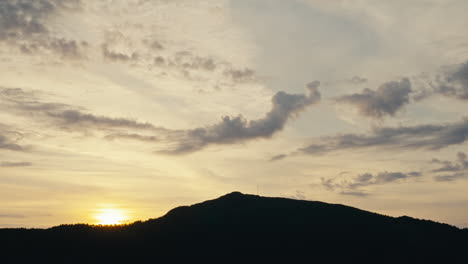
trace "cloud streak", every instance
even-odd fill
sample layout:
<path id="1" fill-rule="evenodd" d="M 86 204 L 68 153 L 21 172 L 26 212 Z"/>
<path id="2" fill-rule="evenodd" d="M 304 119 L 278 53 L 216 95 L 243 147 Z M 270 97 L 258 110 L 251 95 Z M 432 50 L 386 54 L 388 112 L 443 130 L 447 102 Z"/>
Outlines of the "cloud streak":
<path id="1" fill-rule="evenodd" d="M 433 164 L 438 164 L 442 166 L 432 170 L 432 172 L 439 173 L 447 173 L 445 174 L 438 175 L 434 177 L 435 180 L 441 182 L 446 182 L 453 181 L 464 178 L 468 178 L 468 164 L 467 155 L 463 152 L 459 152 L 457 155 L 457 161 L 454 162 L 450 161 L 443 161 L 438 159 L 434 159 L 430 162 Z"/>
<path id="2" fill-rule="evenodd" d="M 309 106 L 318 103 L 321 98 L 318 88 L 321 84 L 317 81 L 307 84 L 307 94 L 291 94 L 281 91 L 273 96 L 271 109 L 263 118 L 248 121 L 241 115 L 234 117 L 225 116 L 219 123 L 204 127 L 186 130 L 174 130 L 156 126 L 148 122 L 139 122 L 135 120 L 124 118 L 115 118 L 89 113 L 78 107 L 60 103 L 42 101 L 35 93 L 18 88 L 0 88 L 0 107 L 12 112 L 29 117 L 42 123 L 47 122 L 64 131 L 78 131 L 99 130 L 108 133 L 104 138 L 108 140 L 132 140 L 163 145 L 163 149 L 155 152 L 176 155 L 198 151 L 210 145 L 232 144 L 262 138 L 269 138 L 283 129 L 288 120 L 295 117 Z M 21 148 L 4 139 L 2 147 L 12 149 Z M 146 134 L 141 132 L 146 130 Z"/>
<path id="3" fill-rule="evenodd" d="M 161 141 L 159 137 L 148 135 L 144 135 L 133 133 L 115 133 L 113 134 L 112 134 L 105 136 L 105 139 L 110 140 L 124 139 L 129 140 L 133 140 L 151 143 L 159 142 Z"/>
<path id="4" fill-rule="evenodd" d="M 434 125 L 403 126 L 399 127 L 385 127 L 375 128 L 368 134 L 342 134 L 320 138 L 317 143 L 311 144 L 303 148 L 299 149 L 299 153 L 311 155 L 315 155 L 324 154 L 337 151 L 346 150 L 353 150 L 373 148 L 415 149 L 438 150 L 450 146 L 464 143 L 468 138 L 468 120 L 466 118 L 459 122 Z"/>
<path id="5" fill-rule="evenodd" d="M 32 166 L 32 163 L 30 162 L 0 162 L 0 167 L 27 167 Z"/>
<path id="6" fill-rule="evenodd" d="M 275 94 L 272 99 L 272 109 L 262 118 L 255 120 L 248 121 L 241 116 L 233 117 L 225 116 L 219 123 L 209 126 L 179 132 L 175 141 L 175 147 L 161 152 L 171 154 L 183 154 L 199 150 L 209 145 L 216 144 L 228 144 L 261 138 L 268 138 L 272 136 L 277 132 L 282 130 L 289 119 L 294 117 L 309 106 L 318 103 L 321 97 L 318 88 L 320 84 L 317 80 L 307 85 L 307 94 L 289 94 L 282 91 Z"/>
<path id="7" fill-rule="evenodd" d="M 421 177 L 423 173 L 417 172 L 410 172 L 406 173 L 400 172 L 385 172 L 387 171 L 375 174 L 369 173 L 360 174 L 350 179 L 341 179 L 331 178 L 327 179 L 323 178 L 321 180 L 321 186 L 330 191 L 335 191 L 343 195 L 359 196 L 364 197 L 370 194 L 361 189 L 368 186 L 388 184 L 390 183 L 399 182 L 410 179 L 415 178 Z"/>
<path id="8" fill-rule="evenodd" d="M 51 102 L 46 102 L 42 101 L 36 96 L 34 92 L 28 91 L 18 88 L 0 88 L 0 106 L 6 110 L 11 111 L 15 111 L 16 113 L 28 116 L 39 121 L 47 121 L 65 130 L 77 130 L 81 131 L 91 129 L 103 130 L 116 128 L 125 129 L 123 128 L 134 129 L 160 131 L 165 129 L 159 128 L 148 122 L 139 122 L 135 120 L 124 118 L 115 118 L 83 112 L 82 108 L 66 104 Z"/>

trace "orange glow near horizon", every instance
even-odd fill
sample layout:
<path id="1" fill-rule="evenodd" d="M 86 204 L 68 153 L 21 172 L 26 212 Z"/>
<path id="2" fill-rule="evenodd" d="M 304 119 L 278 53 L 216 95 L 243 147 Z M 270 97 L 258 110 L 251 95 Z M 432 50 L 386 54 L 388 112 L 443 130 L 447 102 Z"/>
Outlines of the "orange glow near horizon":
<path id="1" fill-rule="evenodd" d="M 123 210 L 112 208 L 104 208 L 104 209 L 97 210 L 99 211 L 93 217 L 97 220 L 97 224 L 102 225 L 113 225 L 124 224 L 128 220 L 126 215 Z"/>

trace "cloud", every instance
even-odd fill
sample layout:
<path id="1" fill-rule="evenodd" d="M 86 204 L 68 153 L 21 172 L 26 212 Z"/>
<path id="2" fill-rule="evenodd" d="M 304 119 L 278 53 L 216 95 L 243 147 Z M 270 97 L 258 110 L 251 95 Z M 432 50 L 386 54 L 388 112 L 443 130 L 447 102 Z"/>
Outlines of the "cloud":
<path id="1" fill-rule="evenodd" d="M 406 173 L 400 172 L 385 172 L 387 171 L 375 174 L 369 173 L 360 174 L 350 179 L 343 179 L 331 178 L 327 179 L 323 178 L 321 179 L 321 183 L 324 188 L 330 191 L 336 191 L 340 194 L 344 195 L 363 196 L 367 196 L 370 194 L 362 191 L 361 188 L 373 185 L 381 185 L 396 182 L 400 182 L 404 180 L 420 177 L 423 175 L 419 172 L 410 172 Z"/>
<path id="2" fill-rule="evenodd" d="M 220 64 L 228 64 L 224 62 L 217 61 L 213 58 L 195 55 L 188 51 L 179 51 L 174 54 L 169 56 L 164 57 L 161 55 L 156 56 L 154 59 L 154 65 L 160 67 L 166 67 L 175 68 L 184 71 L 206 71 L 211 72 L 217 69 Z"/>
<path id="3" fill-rule="evenodd" d="M 153 124 L 146 122 L 139 122 L 135 120 L 124 118 L 115 118 L 83 112 L 81 108 L 65 104 L 52 102 L 42 102 L 35 93 L 30 91 L 26 91 L 20 88 L 4 88 L 0 87 L 0 106 L 6 110 L 11 111 L 16 111 L 16 113 L 28 116 L 39 121 L 47 121 L 52 123 L 60 128 L 68 130 L 79 130 L 98 129 L 102 130 L 116 128 L 121 128 L 138 129 L 160 131 L 165 129 L 155 127 Z"/>
<path id="4" fill-rule="evenodd" d="M 104 44 L 101 46 L 102 50 L 102 54 L 104 57 L 105 58 L 111 61 L 122 61 L 120 62 L 134 61 L 138 59 L 139 57 L 138 53 L 136 52 L 132 52 L 131 54 L 127 54 L 110 50 L 107 44 Z"/>
<path id="5" fill-rule="evenodd" d="M 160 51 L 165 49 L 165 47 L 159 41 L 155 40 L 151 40 L 145 39 L 144 41 L 143 39 L 143 44 L 144 44 L 152 50 L 156 51 Z"/>
<path id="6" fill-rule="evenodd" d="M 21 132 L 15 131 L 15 129 L 8 126 L 0 123 L 0 150 L 19 151 L 25 151 L 29 148 L 24 146 L 23 146 L 18 143 L 23 137 L 23 135 Z"/>
<path id="7" fill-rule="evenodd" d="M 14 142 L 9 138 L 7 136 L 3 135 L 0 134 L 0 149 L 16 151 L 23 151 L 24 149 L 25 148 L 21 146 Z"/>
<path id="8" fill-rule="evenodd" d="M 0 41 L 10 45 L 18 47 L 20 51 L 26 54 L 36 54 L 42 51 L 46 50 L 60 55 L 64 58 L 82 58 L 81 48 L 85 46 L 85 42 L 77 42 L 73 40 L 67 40 L 63 38 L 57 38 L 48 26 L 47 23 L 52 14 L 61 11 L 72 11 L 81 10 L 81 0 L 37 0 L 33 1 L 25 0 L 10 0 L 8 1 L 0 1 Z"/>
<path id="9" fill-rule="evenodd" d="M 302 191 L 296 190 L 296 191 L 295 195 L 288 196 L 290 197 L 288 198 L 299 200 L 306 200 L 307 198 L 306 194 Z"/>
<path id="10" fill-rule="evenodd" d="M 366 88 L 362 92 L 349 95 L 341 96 L 336 99 L 337 102 L 342 103 L 349 104 L 357 107 L 360 113 L 365 116 L 375 118 L 381 118 L 385 116 L 393 116 L 407 104 L 409 103 L 409 96 L 412 91 L 411 87 L 411 83 L 409 79 L 405 78 L 400 81 L 393 81 L 385 83 L 376 90 L 373 90 Z"/>
<path id="11" fill-rule="evenodd" d="M 6 39 L 29 38 L 37 34 L 42 34 L 48 32 L 47 27 L 43 23 L 48 14 L 52 13 L 56 7 L 52 1 L 43 0 L 31 1 L 20 0 L 18 1 L 0 1 L 0 39 L 4 40 Z"/>
<path id="12" fill-rule="evenodd" d="M 467 176 L 467 173 L 463 173 L 459 172 L 461 173 L 456 173 L 445 175 L 439 175 L 434 177 L 435 180 L 439 182 L 449 182 L 464 178 L 468 177 Z"/>
<path id="13" fill-rule="evenodd" d="M 86 129 L 91 128 L 97 129 L 116 128 L 124 128 L 147 129 L 156 129 L 156 127 L 150 123 L 144 123 L 138 122 L 134 120 L 123 118 L 114 118 L 86 113 L 76 110 L 64 110 L 66 111 L 53 112 L 51 111 L 46 113 L 47 116 L 56 121 L 59 126 L 66 128 L 75 128 L 77 129 L 81 127 Z"/>
<path id="14" fill-rule="evenodd" d="M 268 138 L 277 132 L 282 130 L 289 119 L 297 115 L 307 107 L 320 101 L 321 96 L 318 88 L 320 84 L 317 80 L 307 85 L 308 94 L 291 94 L 281 91 L 275 94 L 272 99 L 272 108 L 263 118 L 255 120 L 248 121 L 241 116 L 233 117 L 225 116 L 219 123 L 209 126 L 179 132 L 173 148 L 161 152 L 171 154 L 180 154 L 187 153 L 199 150 L 211 144 L 228 144 L 261 138 Z"/>
<path id="15" fill-rule="evenodd" d="M 211 71 L 215 70 L 217 66 L 212 58 L 194 55 L 190 52 L 186 51 L 180 51 L 175 54 L 173 59 L 169 62 L 172 66 L 176 66 L 181 68 L 185 70 L 198 70 Z"/>
<path id="16" fill-rule="evenodd" d="M 436 95 L 440 95 L 461 100 L 468 100 L 468 61 L 461 64 L 445 66 L 437 75 L 433 76 L 429 76 L 426 74 L 421 74 L 418 78 L 423 82 L 423 87 L 412 97 L 417 101 L 423 100 L 429 97 Z"/>
<path id="17" fill-rule="evenodd" d="M 133 133 L 115 133 L 113 134 L 112 134 L 105 136 L 105 139 L 109 140 L 124 139 L 130 140 L 134 140 L 152 143 L 161 141 L 160 138 L 159 138 L 155 136 L 144 135 Z"/>
<path id="18" fill-rule="evenodd" d="M 442 76 L 438 76 L 435 81 L 430 84 L 433 89 L 433 93 L 440 94 L 462 100 L 468 100 L 468 62 L 464 63 L 456 66 L 454 69 L 448 70 Z"/>
<path id="19" fill-rule="evenodd" d="M 323 154 L 336 151 L 345 150 L 352 150 L 377 147 L 381 147 L 401 149 L 419 149 L 436 150 L 453 145 L 464 143 L 468 138 L 468 119 L 464 119 L 459 122 L 434 125 L 403 126 L 399 127 L 386 127 L 374 128 L 370 134 L 341 134 L 333 136 L 323 137 L 318 140 L 319 143 L 312 144 L 303 148 L 299 149 L 300 153 L 312 155 Z"/>
<path id="20" fill-rule="evenodd" d="M 288 156 L 285 154 L 282 154 L 274 156 L 269 160 L 272 161 L 278 161 L 286 158 Z"/>
<path id="21" fill-rule="evenodd" d="M 365 192 L 359 191 L 343 191 L 338 194 L 349 196 L 366 197 L 370 195 L 370 194 Z"/>
<path id="22" fill-rule="evenodd" d="M 166 72 L 171 72 L 178 75 L 179 78 L 185 78 L 194 81 L 204 82 L 204 86 L 209 81 L 216 83 L 214 86 L 215 90 L 219 90 L 222 86 L 232 87 L 236 85 L 241 84 L 256 82 L 258 79 L 257 73 L 253 70 L 247 67 L 243 68 L 232 64 L 232 63 L 214 56 L 198 55 L 186 50 L 181 50 L 171 54 L 158 50 L 150 49 L 150 52 L 156 53 L 155 55 L 151 60 L 150 65 Z"/>
<path id="23" fill-rule="evenodd" d="M 25 218 L 25 216 L 24 215 L 12 214 L 0 214 L 0 218 Z"/>
<path id="24" fill-rule="evenodd" d="M 64 58 L 77 59 L 83 58 L 85 56 L 81 53 L 83 48 L 88 46 L 88 43 L 83 41 L 84 42 L 78 42 L 74 40 L 67 40 L 63 38 L 57 38 L 52 40 L 51 40 L 49 44 L 48 45 L 48 49 L 53 51 L 59 54 Z"/>
<path id="25" fill-rule="evenodd" d="M 320 84 L 317 80 L 308 84 L 306 94 L 291 94 L 281 91 L 275 94 L 272 99 L 272 108 L 263 118 L 248 121 L 240 115 L 236 117 L 225 116 L 218 124 L 186 130 L 174 130 L 156 126 L 151 123 L 124 118 L 116 118 L 83 112 L 86 111 L 78 107 L 60 103 L 42 101 L 36 93 L 18 88 L 0 88 L 0 107 L 15 114 L 23 115 L 42 123 L 46 122 L 66 131 L 77 131 L 100 130 L 108 133 L 104 138 L 108 140 L 124 139 L 165 144 L 162 150 L 156 152 L 168 154 L 183 154 L 200 150 L 209 145 L 218 144 L 232 144 L 260 138 L 269 138 L 277 132 L 282 130 L 289 119 L 295 117 L 309 106 L 319 102 L 321 97 L 318 88 Z M 20 148 L 4 139 L 3 148 Z M 158 135 L 140 133 L 144 130 Z"/>
<path id="26" fill-rule="evenodd" d="M 437 173 L 449 173 L 451 174 L 438 175 L 433 178 L 437 181 L 452 181 L 467 177 L 468 177 L 468 164 L 467 155 L 463 152 L 459 152 L 457 155 L 457 161 L 454 162 L 450 161 L 442 161 L 438 159 L 433 159 L 430 163 L 442 165 L 441 167 L 431 170 L 432 172 Z"/>
<path id="27" fill-rule="evenodd" d="M 0 162 L 0 167 L 25 167 L 32 166 L 32 163 L 28 162 Z"/>
<path id="28" fill-rule="evenodd" d="M 348 81 L 352 84 L 357 85 L 363 84 L 368 82 L 368 79 L 357 76 L 355 76 L 353 77 Z"/>
<path id="29" fill-rule="evenodd" d="M 247 68 L 243 69 L 239 69 L 229 68 L 231 69 L 227 69 L 222 73 L 227 77 L 229 77 L 232 81 L 237 82 L 243 82 L 254 81 L 255 79 L 255 71 L 251 69 Z"/>

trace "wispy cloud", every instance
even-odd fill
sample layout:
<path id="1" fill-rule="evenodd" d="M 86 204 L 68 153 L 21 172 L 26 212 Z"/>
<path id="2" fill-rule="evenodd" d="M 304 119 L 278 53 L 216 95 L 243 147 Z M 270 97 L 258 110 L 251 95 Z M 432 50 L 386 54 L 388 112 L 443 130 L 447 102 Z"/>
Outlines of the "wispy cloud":
<path id="1" fill-rule="evenodd" d="M 13 128 L 2 124 L 0 124 L 0 149 L 12 151 L 24 151 L 28 150 L 29 147 L 23 145 L 19 143 L 24 136 L 21 132 L 17 131 Z"/>
<path id="2" fill-rule="evenodd" d="M 364 187 L 375 185 L 382 185 L 397 182 L 399 182 L 410 179 L 419 177 L 423 176 L 421 172 L 410 172 L 406 173 L 400 172 L 385 172 L 387 171 L 374 174 L 370 173 L 366 173 L 360 174 L 352 178 L 321 178 L 321 186 L 330 191 L 334 191 L 340 194 L 345 195 L 360 196 L 365 197 L 371 194 L 361 189 Z"/>
<path id="3" fill-rule="evenodd" d="M 46 121 L 55 125 L 59 128 L 74 131 L 98 129 L 126 128 L 148 130 L 159 130 L 154 125 L 146 122 L 139 122 L 135 120 L 124 118 L 116 118 L 84 112 L 83 108 L 76 106 L 61 103 L 44 101 L 34 94 L 34 92 L 24 90 L 20 88 L 0 88 L 0 106 L 7 111 L 12 111 L 16 113 L 24 115 L 41 122 Z"/>
<path id="4" fill-rule="evenodd" d="M 0 214 L 0 218 L 25 218 L 25 216 L 24 215 L 16 214 Z"/>
<path id="5" fill-rule="evenodd" d="M 26 167 L 34 165 L 30 162 L 0 162 L 0 167 Z"/>
<path id="6" fill-rule="evenodd" d="M 432 170 L 432 172 L 439 173 L 447 173 L 445 174 L 440 174 L 434 177 L 436 181 L 443 182 L 453 181 L 464 178 L 468 178 L 468 164 L 467 155 L 463 152 L 458 152 L 457 155 L 457 161 L 445 161 L 437 159 L 433 159 L 430 163 L 442 165 L 440 167 Z"/>
<path id="7" fill-rule="evenodd" d="M 333 136 L 328 136 L 320 138 L 317 142 L 300 149 L 299 152 L 303 154 L 314 155 L 323 154 L 336 151 L 345 150 L 352 150 L 374 148 L 409 149 L 417 149 L 436 150 L 450 146 L 464 143 L 468 138 L 468 119 L 464 119 L 458 122 L 433 125 L 425 125 L 392 127 L 383 127 L 375 128 L 368 134 L 341 134 Z"/>

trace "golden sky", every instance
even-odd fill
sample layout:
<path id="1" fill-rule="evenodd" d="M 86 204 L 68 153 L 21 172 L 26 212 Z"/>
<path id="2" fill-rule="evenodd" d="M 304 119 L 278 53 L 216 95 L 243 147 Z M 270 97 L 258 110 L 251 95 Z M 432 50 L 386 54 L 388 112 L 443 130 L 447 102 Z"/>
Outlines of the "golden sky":
<path id="1" fill-rule="evenodd" d="M 407 215 L 468 227 L 468 157 L 468 69 L 467 0 L 376 1 L 372 0 L 170 0 L 7 0 L 0 3 L 0 227 L 48 227 L 64 223 L 107 223 L 142 220 L 158 217 L 174 207 L 203 201 L 234 191 L 258 194 L 345 204 L 393 216 Z"/>

